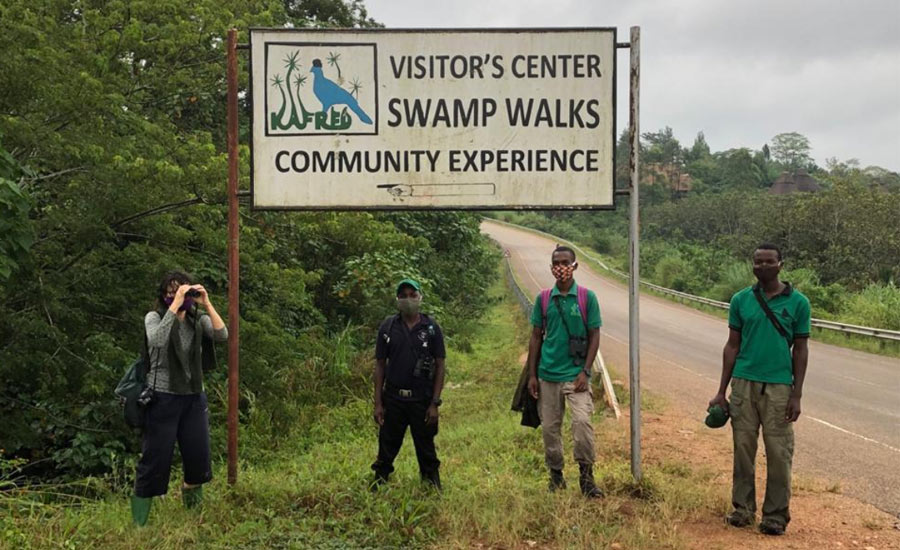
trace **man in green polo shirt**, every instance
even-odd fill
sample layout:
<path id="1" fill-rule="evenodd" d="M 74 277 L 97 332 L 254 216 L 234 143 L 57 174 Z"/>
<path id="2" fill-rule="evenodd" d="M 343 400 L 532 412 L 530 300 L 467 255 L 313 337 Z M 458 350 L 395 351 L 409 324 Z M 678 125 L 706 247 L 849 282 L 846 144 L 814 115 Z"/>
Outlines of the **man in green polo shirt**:
<path id="1" fill-rule="evenodd" d="M 529 348 L 528 362 L 529 372 L 529 392 L 538 402 L 545 452 L 545 460 L 550 472 L 550 491 L 566 488 L 562 470 L 564 465 L 561 427 L 567 401 L 571 410 L 575 461 L 579 464 L 580 472 L 579 483 L 582 493 L 590 499 L 604 496 L 595 484 L 592 469 L 595 460 L 594 435 L 591 420 L 593 405 L 590 383 L 591 368 L 599 348 L 600 309 L 595 292 L 586 290 L 586 316 L 582 315 L 578 297 L 579 291 L 573 277 L 577 264 L 575 253 L 569 247 L 557 246 L 551 257 L 551 270 L 557 282 L 550 292 L 544 319 L 542 297 L 548 295 L 546 291 L 537 296 L 531 319 L 533 327 Z"/>
<path id="2" fill-rule="evenodd" d="M 790 519 L 791 471 L 794 442 L 792 425 L 800 416 L 800 404 L 808 357 L 808 339 L 810 331 L 810 305 L 808 299 L 788 283 L 780 281 L 778 275 L 783 265 L 781 252 L 776 245 L 762 244 L 753 252 L 753 271 L 759 283 L 735 293 L 729 307 L 729 338 L 723 351 L 723 367 L 719 391 L 709 403 L 709 407 L 717 405 L 729 412 L 732 420 L 734 448 L 733 485 L 732 498 L 734 511 L 725 519 L 731 526 L 742 527 L 755 522 L 756 507 L 755 490 L 755 461 L 760 425 L 762 429 L 767 461 L 767 483 L 759 531 L 769 535 L 782 535 Z M 730 401 L 726 401 L 725 393 L 730 380 L 731 385 Z M 763 309 L 762 302 L 767 305 L 772 317 Z"/>

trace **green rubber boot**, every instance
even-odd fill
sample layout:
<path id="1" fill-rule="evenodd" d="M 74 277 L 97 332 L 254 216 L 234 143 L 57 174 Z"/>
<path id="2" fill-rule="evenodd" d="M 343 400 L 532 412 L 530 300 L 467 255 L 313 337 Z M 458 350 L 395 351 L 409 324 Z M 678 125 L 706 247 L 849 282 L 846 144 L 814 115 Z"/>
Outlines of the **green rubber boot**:
<path id="1" fill-rule="evenodd" d="M 202 503 L 202 485 L 189 488 L 186 487 L 182 489 L 182 496 L 184 507 L 188 509 L 199 508 Z"/>
<path id="2" fill-rule="evenodd" d="M 145 497 L 131 496 L 131 511 L 134 524 L 138 526 L 145 526 L 148 520 L 152 502 L 152 497 Z"/>

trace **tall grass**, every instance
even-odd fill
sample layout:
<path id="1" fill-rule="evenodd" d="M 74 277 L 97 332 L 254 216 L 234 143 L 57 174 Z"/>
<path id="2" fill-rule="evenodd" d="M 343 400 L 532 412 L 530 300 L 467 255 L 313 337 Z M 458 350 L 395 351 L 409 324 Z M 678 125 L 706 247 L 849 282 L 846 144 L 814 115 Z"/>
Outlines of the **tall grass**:
<path id="1" fill-rule="evenodd" d="M 30 496 L 23 493 L 15 504 L 0 499 L 0 548 L 326 548 L 457 548 L 486 547 L 607 548 L 615 542 L 630 548 L 682 548 L 678 524 L 699 514 L 722 510 L 727 504 L 722 490 L 710 483 L 710 472 L 696 472 L 682 463 L 645 464 L 645 482 L 636 486 L 630 477 L 626 426 L 600 412 L 595 416 L 598 456 L 596 478 L 608 497 L 598 502 L 587 501 L 577 492 L 577 467 L 569 462 L 565 470 L 570 490 L 548 494 L 540 431 L 520 426 L 509 405 L 520 367 L 518 361 L 529 330 L 516 304 L 509 298 L 498 271 L 498 281 L 486 298 L 495 304 L 477 324 L 477 336 L 466 354 L 450 349 L 438 446 L 444 490 L 441 496 L 420 484 L 411 441 L 407 438 L 390 483 L 374 494 L 368 490 L 377 439 L 369 398 L 355 398 L 335 407 L 320 406 L 303 433 L 287 433 L 274 452 L 263 458 L 244 446 L 238 486 L 226 488 L 222 463 L 216 467 L 217 478 L 205 489 L 206 501 L 199 516 L 181 509 L 177 475 L 173 476 L 169 497 L 155 501 L 148 528 L 132 528 L 125 495 L 111 493 L 76 506 L 60 504 L 29 506 Z M 242 441 L 253 441 L 252 426 L 244 428 Z M 572 438 L 566 432 L 567 452 Z"/>

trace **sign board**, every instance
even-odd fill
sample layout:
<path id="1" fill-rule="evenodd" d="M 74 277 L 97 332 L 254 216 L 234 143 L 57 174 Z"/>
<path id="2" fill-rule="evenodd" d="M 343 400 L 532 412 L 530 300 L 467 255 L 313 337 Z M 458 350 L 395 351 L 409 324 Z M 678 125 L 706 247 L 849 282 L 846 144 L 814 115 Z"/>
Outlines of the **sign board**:
<path id="1" fill-rule="evenodd" d="M 400 209 L 613 208 L 614 202 L 616 29 L 388 30 L 331 30 L 253 29 L 250 34 L 252 113 L 252 206 L 261 209 Z"/>

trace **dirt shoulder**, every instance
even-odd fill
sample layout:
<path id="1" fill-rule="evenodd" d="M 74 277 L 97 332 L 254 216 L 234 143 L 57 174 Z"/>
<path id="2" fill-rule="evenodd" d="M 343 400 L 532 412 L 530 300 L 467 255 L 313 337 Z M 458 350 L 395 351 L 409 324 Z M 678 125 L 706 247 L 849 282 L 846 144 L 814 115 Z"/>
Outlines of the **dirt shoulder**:
<path id="1" fill-rule="evenodd" d="M 693 410 L 697 398 L 687 401 L 679 393 L 667 394 L 663 388 L 657 388 L 647 396 L 652 412 L 642 412 L 642 453 L 645 464 L 687 464 L 694 470 L 708 472 L 709 483 L 714 484 L 720 497 L 716 506 L 704 508 L 679 528 L 688 548 L 703 550 L 725 549 L 818 548 L 900 549 L 900 519 L 851 497 L 841 493 L 840 481 L 809 476 L 795 466 L 793 474 L 792 519 L 785 536 L 773 537 L 762 535 L 754 528 L 737 529 L 723 524 L 723 517 L 730 509 L 730 499 L 732 464 L 732 441 L 730 427 L 716 430 L 704 426 L 702 411 Z M 760 509 L 765 489 L 765 453 L 761 440 L 757 461 L 757 500 Z M 607 347 L 605 359 L 614 365 L 627 365 L 627 358 L 622 351 Z M 623 417 L 618 422 L 622 431 L 627 435 L 629 423 L 628 406 L 623 406 Z M 624 381 L 616 380 L 616 384 L 625 385 Z M 615 422 L 610 417 L 605 422 Z"/>

